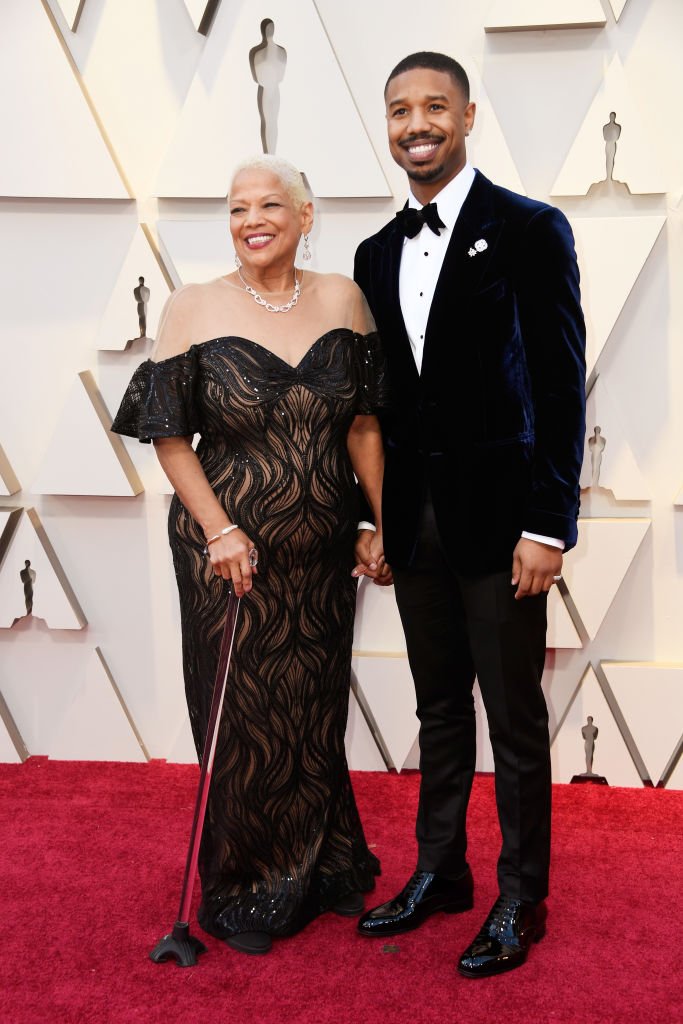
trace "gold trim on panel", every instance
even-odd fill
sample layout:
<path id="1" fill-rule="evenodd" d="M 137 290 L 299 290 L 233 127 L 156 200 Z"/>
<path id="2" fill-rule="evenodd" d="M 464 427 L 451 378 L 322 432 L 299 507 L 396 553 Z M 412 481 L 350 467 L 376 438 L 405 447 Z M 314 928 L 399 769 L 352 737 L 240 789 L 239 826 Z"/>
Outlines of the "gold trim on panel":
<path id="1" fill-rule="evenodd" d="M 50 541 L 46 531 L 35 508 L 28 508 L 27 515 L 36 533 L 44 551 L 81 628 L 87 626 L 88 622 L 55 551 Z"/>
<path id="2" fill-rule="evenodd" d="M 108 410 L 91 371 L 87 370 L 79 373 L 79 377 L 104 430 L 108 440 L 135 496 L 144 491 L 144 486 L 139 476 L 132 460 L 120 436 L 111 432 L 112 418 Z"/>
<path id="3" fill-rule="evenodd" d="M 125 716 L 147 761 L 151 759 L 149 752 L 130 712 L 119 688 L 107 664 L 100 647 L 96 646 L 95 652 L 108 679 Z"/>
<path id="4" fill-rule="evenodd" d="M 9 496 L 21 490 L 21 485 L 13 470 L 9 461 L 1 445 L 0 446 L 0 475 L 9 494 Z"/>
<path id="5" fill-rule="evenodd" d="M 0 693 L 0 720 L 4 725 L 10 739 L 16 750 L 18 756 L 23 763 L 30 757 L 30 753 L 16 724 L 2 693 Z"/>

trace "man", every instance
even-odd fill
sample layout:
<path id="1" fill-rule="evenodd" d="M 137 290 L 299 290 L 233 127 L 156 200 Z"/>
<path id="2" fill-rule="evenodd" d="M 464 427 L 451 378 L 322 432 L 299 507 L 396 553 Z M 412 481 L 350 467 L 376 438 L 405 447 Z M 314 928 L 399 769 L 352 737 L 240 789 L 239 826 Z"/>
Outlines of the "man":
<path id="1" fill-rule="evenodd" d="M 416 872 L 395 899 L 365 914 L 358 923 L 361 934 L 385 937 L 415 928 L 435 911 L 459 912 L 472 907 L 473 881 L 466 859 L 465 818 L 475 764 L 475 725 L 472 688 L 477 675 L 487 713 L 496 767 L 496 798 L 503 841 L 498 867 L 499 897 L 476 938 L 459 959 L 459 971 L 470 978 L 496 974 L 524 963 L 531 943 L 544 936 L 550 837 L 550 771 L 547 711 L 541 688 L 545 649 L 547 591 L 561 575 L 562 552 L 575 544 L 584 431 L 585 332 L 579 300 L 579 278 L 570 226 L 560 211 L 497 187 L 466 163 L 466 141 L 476 117 L 466 74 L 458 63 L 441 54 L 419 53 L 405 58 L 390 74 L 385 95 L 391 157 L 407 172 L 411 193 L 403 212 L 357 249 L 355 275 L 375 316 L 387 357 L 391 405 L 382 415 L 386 454 L 382 525 L 386 560 L 391 564 L 417 697 L 422 775 L 417 823 L 418 859 Z M 369 575 L 377 572 L 373 533 L 362 531 L 357 549 Z"/>

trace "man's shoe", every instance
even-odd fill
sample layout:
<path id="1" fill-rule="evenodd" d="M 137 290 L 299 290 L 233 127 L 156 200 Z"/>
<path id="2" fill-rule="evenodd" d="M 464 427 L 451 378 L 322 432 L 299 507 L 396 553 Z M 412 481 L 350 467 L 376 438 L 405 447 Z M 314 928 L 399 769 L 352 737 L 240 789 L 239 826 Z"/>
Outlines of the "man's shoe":
<path id="1" fill-rule="evenodd" d="M 403 889 L 396 897 L 363 915 L 358 924 L 358 930 L 364 935 L 384 937 L 401 933 L 417 928 L 434 912 L 457 913 L 471 909 L 473 905 L 473 881 L 470 868 L 457 880 L 445 879 L 431 872 L 416 871 Z"/>
<path id="2" fill-rule="evenodd" d="M 464 976 L 474 978 L 491 976 L 516 968 L 525 962 L 532 942 L 537 942 L 544 936 L 547 913 L 545 903 L 526 903 L 518 899 L 500 896 L 496 901 L 481 930 L 459 959 L 458 970 Z"/>

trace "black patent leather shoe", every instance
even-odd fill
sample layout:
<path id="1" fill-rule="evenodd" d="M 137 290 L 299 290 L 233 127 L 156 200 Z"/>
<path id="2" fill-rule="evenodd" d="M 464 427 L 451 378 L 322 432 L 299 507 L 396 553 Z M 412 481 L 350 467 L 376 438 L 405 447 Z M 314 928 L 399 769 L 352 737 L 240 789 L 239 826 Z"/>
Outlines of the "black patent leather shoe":
<path id="1" fill-rule="evenodd" d="M 417 928 L 434 912 L 457 913 L 471 909 L 473 905 L 473 881 L 470 868 L 457 880 L 444 879 L 431 872 L 416 871 L 401 892 L 391 900 L 363 915 L 358 924 L 358 929 L 362 935 L 383 937 L 402 933 Z"/>
<path id="2" fill-rule="evenodd" d="M 481 930 L 459 959 L 458 970 L 464 976 L 474 978 L 495 975 L 518 967 L 526 961 L 531 943 L 540 941 L 545 933 L 547 912 L 545 903 L 526 903 L 517 899 L 501 896 L 496 901 Z"/>

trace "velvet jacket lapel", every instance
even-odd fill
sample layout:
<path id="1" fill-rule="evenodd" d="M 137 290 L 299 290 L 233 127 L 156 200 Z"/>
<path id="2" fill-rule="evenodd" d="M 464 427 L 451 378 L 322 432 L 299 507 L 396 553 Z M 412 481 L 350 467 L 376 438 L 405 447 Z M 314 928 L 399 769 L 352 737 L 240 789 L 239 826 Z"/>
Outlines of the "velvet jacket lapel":
<path id="1" fill-rule="evenodd" d="M 428 378 L 435 348 L 439 343 L 439 335 L 447 327 L 451 333 L 454 326 L 466 319 L 461 311 L 467 310 L 469 298 L 479 290 L 481 281 L 495 257 L 496 247 L 504 221 L 495 214 L 493 206 L 493 186 L 487 178 L 477 171 L 475 179 L 460 212 L 452 233 L 435 291 L 427 324 L 422 366 L 422 379 Z M 486 248 L 473 255 L 469 254 L 479 240 L 486 241 Z M 398 304 L 398 269 L 396 275 L 396 300 Z"/>

